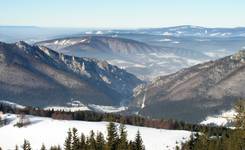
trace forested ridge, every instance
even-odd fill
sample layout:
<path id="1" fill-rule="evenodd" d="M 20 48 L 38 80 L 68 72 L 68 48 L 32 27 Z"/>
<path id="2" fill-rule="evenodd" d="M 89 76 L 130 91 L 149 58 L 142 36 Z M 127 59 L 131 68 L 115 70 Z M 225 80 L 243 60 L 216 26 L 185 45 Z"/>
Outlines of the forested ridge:
<path id="1" fill-rule="evenodd" d="M 84 111 L 68 112 L 62 111 L 46 110 L 38 108 L 31 107 L 27 107 L 24 109 L 12 108 L 12 107 L 1 104 L 0 105 L 0 110 L 4 113 L 9 113 L 27 115 L 31 115 L 43 117 L 47 117 L 55 119 L 64 120 L 68 120 L 89 121 L 96 121 L 94 122 L 103 121 L 114 122 L 131 125 L 146 127 L 151 127 L 161 129 L 183 130 L 194 131 L 198 132 L 208 128 L 213 131 L 214 130 L 218 132 L 220 132 L 223 130 L 230 130 L 224 127 L 211 127 L 203 125 L 186 123 L 187 122 L 182 121 L 178 121 L 169 119 L 151 119 L 136 115 L 128 115 L 130 116 L 125 115 L 110 113 L 101 113 L 90 111 Z"/>

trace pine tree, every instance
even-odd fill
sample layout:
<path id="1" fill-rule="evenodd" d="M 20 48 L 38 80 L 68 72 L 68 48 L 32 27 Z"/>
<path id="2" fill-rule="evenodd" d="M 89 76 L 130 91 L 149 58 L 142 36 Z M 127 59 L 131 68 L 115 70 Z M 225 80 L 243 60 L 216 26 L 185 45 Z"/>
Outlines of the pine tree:
<path id="1" fill-rule="evenodd" d="M 78 135 L 77 130 L 78 129 L 74 128 L 72 130 L 72 145 L 71 143 L 72 147 L 71 145 L 72 150 L 79 150 L 79 145 L 80 147 L 79 140 L 77 133 Z"/>
<path id="2" fill-rule="evenodd" d="M 241 129 L 245 129 L 245 100 L 239 100 L 235 105 L 235 110 L 237 113 L 237 115 L 235 117 L 236 127 Z"/>
<path id="3" fill-rule="evenodd" d="M 17 144 L 15 147 L 15 150 L 19 150 L 19 148 Z M 0 150 L 1 150 L 1 149 L 0 148 Z"/>
<path id="4" fill-rule="evenodd" d="M 127 136 L 126 128 L 124 124 L 120 124 L 119 129 L 120 139 L 119 137 L 118 149 L 123 149 L 124 150 L 128 149 L 128 145 Z"/>
<path id="5" fill-rule="evenodd" d="M 67 133 L 68 135 L 65 141 L 64 146 L 64 150 L 72 150 L 72 134 L 70 128 L 69 131 Z"/>
<path id="6" fill-rule="evenodd" d="M 94 150 L 96 150 L 96 146 L 95 133 L 94 134 L 93 130 L 90 131 L 90 135 L 88 139 L 89 146 L 88 144 L 89 148 L 89 149 Z"/>
<path id="7" fill-rule="evenodd" d="M 135 150 L 144 150 L 145 149 L 143 143 L 143 141 L 140 134 L 139 130 L 138 130 L 136 135 L 134 143 L 136 144 L 134 144 L 135 146 L 134 145 Z"/>
<path id="8" fill-rule="evenodd" d="M 202 145 L 206 145 L 210 144 L 208 142 L 208 134 L 204 131 L 202 131 L 202 135 L 200 137 L 199 133 L 195 133 L 195 134 L 192 138 L 194 139 L 192 139 L 194 143 L 193 148 L 194 146 L 194 149 L 202 150 L 206 150 L 207 148 Z"/>
<path id="9" fill-rule="evenodd" d="M 89 139 L 90 138 L 86 137 L 85 144 L 85 150 L 89 150 L 89 146 L 90 142 L 89 144 Z"/>
<path id="10" fill-rule="evenodd" d="M 116 150 L 117 142 L 118 138 L 117 129 L 116 125 L 112 122 L 111 121 L 107 127 L 107 133 L 108 131 L 107 138 L 107 150 Z"/>
<path id="11" fill-rule="evenodd" d="M 58 145 L 57 150 L 61 150 L 63 149 L 59 146 L 61 145 Z"/>
<path id="12" fill-rule="evenodd" d="M 81 135 L 79 143 L 79 149 L 84 150 L 86 149 L 86 138 L 84 134 L 82 132 Z"/>
<path id="13" fill-rule="evenodd" d="M 96 141 L 96 146 L 97 150 L 103 150 L 105 146 L 105 140 L 103 135 L 100 131 L 98 134 L 97 132 Z"/>
<path id="14" fill-rule="evenodd" d="M 196 140 L 199 136 L 198 133 L 196 139 L 195 137 L 194 133 L 193 132 L 190 137 L 190 139 L 187 146 L 188 149 L 194 149 L 195 143 Z"/>
<path id="15" fill-rule="evenodd" d="M 29 142 L 30 141 L 24 140 L 24 144 L 22 146 L 23 150 L 31 150 L 31 146 Z"/>
<path id="16" fill-rule="evenodd" d="M 128 150 L 134 150 L 135 149 L 134 146 L 135 145 L 133 141 L 130 140 L 128 146 Z"/>
<path id="17" fill-rule="evenodd" d="M 51 146 L 50 150 L 61 150 L 61 148 L 58 144 L 58 146 Z"/>
<path id="18" fill-rule="evenodd" d="M 40 150 L 47 150 L 44 144 L 43 143 Z"/>

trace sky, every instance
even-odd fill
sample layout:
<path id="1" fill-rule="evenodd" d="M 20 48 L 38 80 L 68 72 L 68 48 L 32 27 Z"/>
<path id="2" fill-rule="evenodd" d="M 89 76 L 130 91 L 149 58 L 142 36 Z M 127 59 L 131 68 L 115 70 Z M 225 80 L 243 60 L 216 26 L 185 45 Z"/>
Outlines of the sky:
<path id="1" fill-rule="evenodd" d="M 211 27 L 245 27 L 245 17 L 244 12 L 245 0 L 0 0 L 0 25 L 29 26 L 58 27 L 109 28 L 133 28 L 162 27 L 182 25 L 193 25 Z"/>

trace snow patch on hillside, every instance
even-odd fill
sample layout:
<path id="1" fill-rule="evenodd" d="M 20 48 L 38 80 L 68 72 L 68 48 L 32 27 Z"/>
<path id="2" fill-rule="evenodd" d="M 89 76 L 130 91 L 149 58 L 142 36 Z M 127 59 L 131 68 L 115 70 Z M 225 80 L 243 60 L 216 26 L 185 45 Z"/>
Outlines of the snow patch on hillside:
<path id="1" fill-rule="evenodd" d="M 91 104 L 88 105 L 90 108 L 91 109 L 97 112 L 100 112 L 113 113 L 124 111 L 128 109 L 127 107 L 122 106 L 118 107 L 114 106 L 106 106 Z"/>
<path id="2" fill-rule="evenodd" d="M 167 39 L 161 39 L 157 41 L 164 42 L 169 42 L 173 40 L 169 39 L 165 38 Z"/>
<path id="3" fill-rule="evenodd" d="M 78 121 L 56 120 L 49 118 L 42 117 L 28 116 L 31 124 L 25 127 L 19 128 L 14 126 L 17 120 L 17 116 L 13 114 L 5 114 L 4 116 L 12 119 L 9 124 L 0 128 L 0 136 L 1 146 L 4 150 L 7 149 L 14 149 L 16 144 L 20 147 L 23 143 L 24 139 L 30 140 L 31 145 L 34 150 L 40 149 L 40 148 L 43 143 L 48 147 L 59 144 L 59 145 L 63 146 L 67 133 L 68 129 L 74 127 L 78 129 L 79 135 L 82 131 L 85 135 L 89 135 L 90 130 L 94 130 L 95 132 L 99 131 L 106 135 L 106 127 L 108 124 L 108 122 L 96 122 Z M 128 137 L 130 140 L 134 140 L 137 130 L 139 130 L 141 134 L 146 150 L 172 150 L 176 148 L 176 143 L 180 143 L 185 142 L 190 138 L 191 132 L 187 131 L 177 130 L 173 130 L 157 129 L 151 128 L 126 125 L 128 133 Z"/>
<path id="4" fill-rule="evenodd" d="M 111 81 L 105 76 L 100 75 L 101 79 L 108 84 L 111 84 Z"/>
<path id="5" fill-rule="evenodd" d="M 79 101 L 73 101 L 68 103 L 67 102 L 67 106 L 50 106 L 43 109 L 47 110 L 62 111 L 68 112 L 85 111 L 91 111 L 107 113 L 115 113 L 127 110 L 128 108 L 124 106 L 107 106 L 101 105 L 89 104 L 87 105 L 83 104 Z"/>
<path id="6" fill-rule="evenodd" d="M 6 105 L 12 107 L 13 108 L 24 109 L 25 107 L 25 106 L 12 102 L 4 100 L 0 100 L 0 104 Z"/>
<path id="7" fill-rule="evenodd" d="M 228 50 L 224 49 L 219 49 L 221 50 L 214 50 L 206 52 L 204 52 L 204 54 L 212 58 L 219 58 L 227 56 L 231 54 Z"/>
<path id="8" fill-rule="evenodd" d="M 231 124 L 233 122 L 234 118 L 237 113 L 236 114 L 235 110 L 232 109 L 232 110 L 222 112 L 221 114 L 213 116 L 208 116 L 205 120 L 200 123 L 200 124 L 207 125 L 225 126 L 229 126 L 229 124 Z"/>
<path id="9" fill-rule="evenodd" d="M 145 93 L 142 101 L 141 109 L 142 107 L 142 110 L 145 106 L 146 95 Z"/>
<path id="10" fill-rule="evenodd" d="M 55 106 L 48 106 L 50 107 L 46 107 L 45 110 L 49 110 L 60 111 L 70 112 L 83 111 L 89 111 L 90 109 L 89 108 L 85 106 L 79 107 L 69 107 Z"/>
<path id="11" fill-rule="evenodd" d="M 175 44 L 179 44 L 181 42 L 177 41 L 174 41 L 171 43 Z"/>
<path id="12" fill-rule="evenodd" d="M 174 34 L 169 32 L 164 32 L 162 35 L 169 36 Z"/>

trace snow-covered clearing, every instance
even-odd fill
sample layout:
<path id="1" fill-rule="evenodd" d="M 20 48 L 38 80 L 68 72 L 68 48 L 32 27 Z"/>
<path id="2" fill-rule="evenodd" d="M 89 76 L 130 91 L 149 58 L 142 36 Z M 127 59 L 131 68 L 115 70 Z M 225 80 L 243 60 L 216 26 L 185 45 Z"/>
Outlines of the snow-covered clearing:
<path id="1" fill-rule="evenodd" d="M 124 111 L 128 109 L 127 107 L 121 106 L 116 107 L 118 106 L 106 106 L 91 104 L 89 104 L 89 107 L 93 110 L 97 112 L 100 112 L 113 113 Z"/>
<path id="2" fill-rule="evenodd" d="M 67 107 L 63 106 L 65 107 L 61 106 L 48 106 L 50 107 L 46 107 L 45 110 L 49 110 L 60 111 L 71 112 L 82 111 L 86 111 L 91 110 L 89 108 L 85 106 L 77 107 Z"/>
<path id="3" fill-rule="evenodd" d="M 80 106 L 51 106 L 45 108 L 45 110 L 49 110 L 62 111 L 68 112 L 85 111 L 94 111 L 98 112 L 113 113 L 124 111 L 128 108 L 127 107 L 121 106 L 107 106 L 91 104 Z"/>
<path id="4" fill-rule="evenodd" d="M 234 112 L 236 111 L 232 109 L 232 110 L 222 112 L 221 114 L 213 116 L 208 116 L 205 120 L 200 123 L 200 124 L 207 125 L 225 126 L 229 126 L 229 124 L 231 124 L 234 119 L 236 114 L 238 113 Z"/>
<path id="5" fill-rule="evenodd" d="M 34 150 L 40 149 L 43 142 L 48 148 L 52 145 L 56 145 L 58 144 L 62 146 L 65 138 L 67 134 L 68 129 L 74 127 L 78 129 L 79 133 L 82 132 L 86 135 L 89 135 L 90 130 L 94 130 L 95 132 L 99 131 L 106 135 L 106 127 L 109 122 L 98 122 L 76 121 L 54 120 L 55 119 L 40 117 L 28 116 L 31 122 L 31 124 L 25 127 L 19 128 L 13 126 L 17 121 L 17 116 L 13 114 L 5 114 L 4 117 L 8 117 L 9 120 L 13 120 L 9 124 L 0 128 L 0 146 L 5 150 L 14 149 L 15 145 L 19 145 L 19 146 L 23 144 L 23 140 L 26 139 L 30 141 L 31 145 Z M 135 126 L 127 125 L 128 137 L 131 140 L 133 140 L 138 129 L 141 133 L 142 137 L 146 150 L 164 150 L 175 149 L 176 143 L 186 142 L 189 139 L 191 132 L 187 131 L 158 129 L 143 127 L 139 127 Z"/>
<path id="6" fill-rule="evenodd" d="M 4 100 L 0 100 L 0 104 L 3 104 L 14 108 L 23 109 L 25 108 L 25 106 L 12 102 Z"/>

